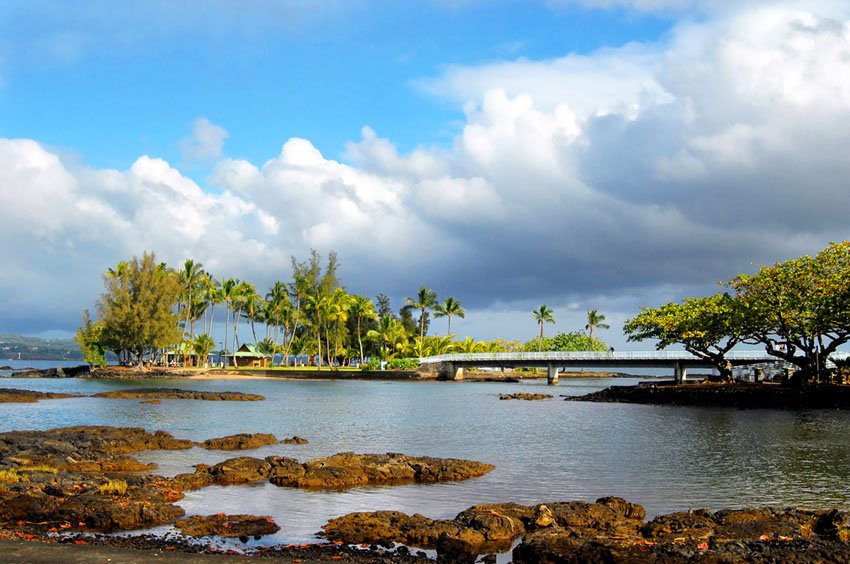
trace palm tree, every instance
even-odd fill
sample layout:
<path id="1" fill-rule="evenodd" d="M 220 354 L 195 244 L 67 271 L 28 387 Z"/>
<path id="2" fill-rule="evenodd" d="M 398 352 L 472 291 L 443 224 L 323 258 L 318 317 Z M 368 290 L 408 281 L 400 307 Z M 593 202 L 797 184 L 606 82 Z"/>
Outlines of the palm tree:
<path id="1" fill-rule="evenodd" d="M 245 286 L 241 301 L 241 309 L 243 317 L 249 321 L 255 345 L 258 341 L 255 329 L 255 322 L 262 317 L 262 311 L 264 303 L 253 284 L 245 282 Z"/>
<path id="2" fill-rule="evenodd" d="M 542 343 L 544 336 L 544 325 L 546 322 L 554 324 L 555 320 L 553 315 L 554 311 L 550 309 L 544 304 L 537 310 L 532 311 L 532 314 L 540 326 L 539 341 L 538 351 L 542 349 Z"/>
<path id="3" fill-rule="evenodd" d="M 233 339 L 233 346 L 232 353 L 235 353 L 238 347 L 238 323 L 246 300 L 249 299 L 248 296 L 257 294 L 254 285 L 248 282 L 240 282 L 232 289 L 231 304 L 233 311 L 232 317 L 234 326 Z"/>
<path id="4" fill-rule="evenodd" d="M 207 367 L 207 359 L 210 353 L 215 347 L 215 342 L 207 333 L 202 333 L 194 338 L 194 339 L 191 343 L 192 350 L 198 359 L 198 366 Z"/>
<path id="5" fill-rule="evenodd" d="M 599 314 L 597 309 L 592 309 L 587 311 L 587 318 L 588 322 L 585 327 L 588 330 L 591 344 L 593 340 L 593 332 L 595 328 L 604 329 L 610 328 L 609 325 L 605 324 L 605 315 Z"/>
<path id="6" fill-rule="evenodd" d="M 363 350 L 361 323 L 363 319 L 373 319 L 377 320 L 377 315 L 374 308 L 374 304 L 371 299 L 366 296 L 360 295 L 354 296 L 349 310 L 350 315 L 355 316 L 357 323 L 357 334 L 360 356 L 361 365 L 365 362 L 364 349 Z"/>
<path id="7" fill-rule="evenodd" d="M 381 343 L 381 352 L 382 360 L 387 360 L 389 357 L 394 355 L 395 351 L 406 343 L 408 338 L 407 333 L 401 321 L 390 316 L 380 317 L 378 329 L 374 330 L 370 330 L 367 334 L 367 338 L 375 340 Z M 390 349 L 394 352 L 389 353 Z"/>
<path id="8" fill-rule="evenodd" d="M 451 319 L 453 315 L 460 318 L 465 318 L 465 311 L 461 304 L 452 297 L 450 296 L 441 304 L 436 305 L 434 317 L 436 318 L 443 317 L 447 317 L 448 324 L 447 327 L 447 335 L 451 335 Z"/>
<path id="9" fill-rule="evenodd" d="M 228 278 L 223 281 L 221 285 L 221 297 L 222 301 L 225 305 L 226 310 L 225 331 L 224 345 L 225 351 L 229 344 L 228 333 L 231 309 L 233 309 L 234 302 L 236 298 L 237 291 L 240 281 L 234 278 Z M 236 351 L 231 351 L 232 353 Z"/>
<path id="10" fill-rule="evenodd" d="M 424 339 L 424 333 L 425 313 L 427 310 L 434 309 L 438 304 L 438 300 L 437 295 L 434 291 L 423 286 L 421 286 L 415 299 L 406 296 L 405 301 L 408 305 L 408 306 L 420 310 L 420 318 L 419 322 L 420 326 L 420 340 Z"/>
<path id="11" fill-rule="evenodd" d="M 470 353 L 485 352 L 486 343 L 482 341 L 477 341 L 470 337 L 466 337 L 463 341 L 458 342 L 454 344 L 455 352 L 462 353 Z"/>
<path id="12" fill-rule="evenodd" d="M 203 282 L 206 274 L 201 263 L 197 263 L 192 259 L 186 259 L 184 263 L 183 268 L 179 273 L 181 284 L 183 288 L 183 295 L 181 301 L 185 299 L 185 320 L 181 340 L 185 337 L 186 329 L 190 323 L 194 323 L 193 315 L 197 310 L 193 311 L 194 302 L 197 298 L 197 293 L 200 289 L 199 287 Z"/>

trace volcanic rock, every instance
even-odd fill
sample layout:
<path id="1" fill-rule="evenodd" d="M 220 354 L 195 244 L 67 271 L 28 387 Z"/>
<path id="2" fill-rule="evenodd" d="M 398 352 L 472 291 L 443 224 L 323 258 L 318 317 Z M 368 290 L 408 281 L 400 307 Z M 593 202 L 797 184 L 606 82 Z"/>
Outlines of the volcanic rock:
<path id="1" fill-rule="evenodd" d="M 140 389 L 119 390 L 97 393 L 91 397 L 118 399 L 184 399 L 218 401 L 260 401 L 266 398 L 261 395 L 237 392 L 220 392 L 159 388 L 138 388 Z"/>
<path id="2" fill-rule="evenodd" d="M 0 388 L 0 403 L 34 403 L 42 399 L 52 399 L 78 397 L 83 397 L 83 396 L 72 394 L 34 391 L 21 389 L 9 388 Z"/>
<path id="3" fill-rule="evenodd" d="M 232 515 L 218 514 L 210 516 L 193 516 L 176 522 L 175 527 L 186 535 L 199 537 L 204 536 L 216 536 L 234 538 L 246 536 L 257 539 L 263 535 L 277 533 L 281 528 L 269 517 L 261 517 L 250 515 Z"/>
<path id="4" fill-rule="evenodd" d="M 277 438 L 272 434 L 256 433 L 258 434 L 236 434 L 220 438 L 208 439 L 198 445 L 205 449 L 218 450 L 245 450 L 258 448 L 263 446 L 277 443 Z"/>
<path id="5" fill-rule="evenodd" d="M 537 393 L 513 393 L 511 394 L 500 394 L 499 397 L 500 400 L 512 400 L 516 399 L 523 400 L 540 400 L 549 399 L 553 397 L 553 396 L 549 394 Z"/>

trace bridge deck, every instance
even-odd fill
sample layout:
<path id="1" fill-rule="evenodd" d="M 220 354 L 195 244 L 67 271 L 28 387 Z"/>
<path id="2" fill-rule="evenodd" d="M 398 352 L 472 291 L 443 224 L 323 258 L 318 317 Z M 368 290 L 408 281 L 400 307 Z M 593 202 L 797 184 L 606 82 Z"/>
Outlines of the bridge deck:
<path id="1" fill-rule="evenodd" d="M 632 367 L 671 367 L 677 365 L 692 367 L 708 367 L 713 366 L 709 361 L 699 358 L 686 351 L 633 351 L 613 352 L 578 351 L 574 352 L 523 352 L 501 353 L 459 353 L 419 358 L 421 365 L 447 363 L 470 366 L 502 366 L 506 367 L 529 366 L 545 366 L 552 364 L 564 367 L 571 366 Z M 733 366 L 776 361 L 780 360 L 762 351 L 734 351 L 725 356 Z"/>

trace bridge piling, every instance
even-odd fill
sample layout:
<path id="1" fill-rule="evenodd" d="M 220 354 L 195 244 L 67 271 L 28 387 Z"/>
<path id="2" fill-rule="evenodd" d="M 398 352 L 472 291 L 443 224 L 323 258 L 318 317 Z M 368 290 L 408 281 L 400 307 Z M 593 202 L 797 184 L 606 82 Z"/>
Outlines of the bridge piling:
<path id="1" fill-rule="evenodd" d="M 681 384 L 685 383 L 687 376 L 687 368 L 680 362 L 674 362 L 674 379 L 676 384 Z"/>
<path id="2" fill-rule="evenodd" d="M 559 367 L 553 363 L 549 362 L 547 365 L 547 385 L 557 385 L 559 376 Z"/>

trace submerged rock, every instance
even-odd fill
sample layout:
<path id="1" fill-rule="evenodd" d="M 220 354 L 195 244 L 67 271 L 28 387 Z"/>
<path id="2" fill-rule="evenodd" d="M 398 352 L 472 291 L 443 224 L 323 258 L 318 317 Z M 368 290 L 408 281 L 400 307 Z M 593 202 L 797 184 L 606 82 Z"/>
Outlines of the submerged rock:
<path id="1" fill-rule="evenodd" d="M 262 536 L 278 532 L 280 528 L 271 517 L 266 516 L 217 514 L 210 516 L 193 516 L 176 522 L 174 526 L 184 534 L 197 537 L 206 536 L 216 536 L 233 538 L 246 537 L 252 537 L 256 540 Z"/>
<path id="2" fill-rule="evenodd" d="M 246 450 L 277 443 L 277 438 L 272 434 L 256 433 L 258 434 L 237 434 L 219 438 L 209 439 L 198 444 L 204 449 L 217 450 Z"/>
<path id="3" fill-rule="evenodd" d="M 293 437 L 281 440 L 280 443 L 283 444 L 289 444 L 302 445 L 307 444 L 310 442 L 306 439 L 298 436 L 293 436 Z"/>
<path id="4" fill-rule="evenodd" d="M 97 393 L 91 397 L 118 399 L 183 399 L 217 401 L 260 401 L 266 398 L 261 395 L 238 392 L 218 392 L 160 388 L 139 388 L 141 389 L 120 390 Z"/>
<path id="5" fill-rule="evenodd" d="M 43 399 L 56 399 L 61 398 L 84 397 L 76 394 L 33 391 L 29 390 L 10 388 L 0 388 L 0 403 L 34 403 Z"/>
<path id="6" fill-rule="evenodd" d="M 514 393 L 510 394 L 500 394 L 499 397 L 500 400 L 512 400 L 516 399 L 521 400 L 538 400 L 551 399 L 553 396 L 549 394 L 537 393 Z"/>

